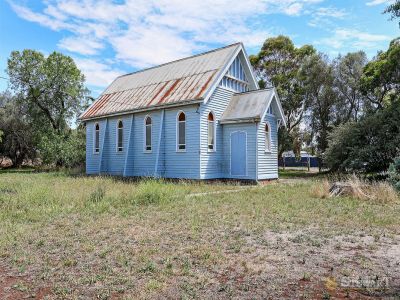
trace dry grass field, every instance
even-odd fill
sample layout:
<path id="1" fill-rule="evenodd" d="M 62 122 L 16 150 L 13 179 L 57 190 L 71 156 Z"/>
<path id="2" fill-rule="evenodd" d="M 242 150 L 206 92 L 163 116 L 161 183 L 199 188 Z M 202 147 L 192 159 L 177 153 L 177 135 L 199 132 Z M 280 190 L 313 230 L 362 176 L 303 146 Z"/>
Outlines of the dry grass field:
<path id="1" fill-rule="evenodd" d="M 246 187 L 228 183 L 215 183 L 146 181 L 130 182 L 107 177 L 74 177 L 59 173 L 3 172 L 0 176 L 0 299 L 226 299 L 399 299 L 400 292 L 400 204 L 398 200 L 388 201 L 362 200 L 348 197 L 330 198 L 318 197 L 315 192 L 322 183 L 314 177 L 300 180 L 292 178 L 265 185 Z"/>

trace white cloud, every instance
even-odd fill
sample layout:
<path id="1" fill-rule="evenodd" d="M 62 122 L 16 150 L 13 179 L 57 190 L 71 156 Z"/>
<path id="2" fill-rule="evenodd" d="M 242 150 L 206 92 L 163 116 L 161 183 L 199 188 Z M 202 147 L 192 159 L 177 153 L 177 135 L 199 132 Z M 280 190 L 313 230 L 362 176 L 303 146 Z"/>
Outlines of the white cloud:
<path id="1" fill-rule="evenodd" d="M 72 29 L 69 25 L 62 20 L 62 18 L 55 18 L 47 14 L 37 13 L 34 12 L 28 8 L 23 6 L 12 3 L 11 2 L 11 6 L 16 13 L 22 18 L 29 21 L 38 23 L 53 30 L 68 29 Z"/>
<path id="2" fill-rule="evenodd" d="M 339 9 L 332 7 L 321 7 L 317 9 L 314 14 L 316 16 L 322 17 L 341 18 L 345 17 L 347 14 L 347 12 L 343 9 Z"/>
<path id="3" fill-rule="evenodd" d="M 78 67 L 85 75 L 87 84 L 99 87 L 103 87 L 108 85 L 117 77 L 124 73 L 119 70 L 115 70 L 111 68 L 109 64 L 104 64 L 93 59 L 89 59 L 85 58 L 85 59 L 74 57 L 74 60 Z"/>
<path id="4" fill-rule="evenodd" d="M 301 11 L 303 7 L 303 5 L 301 3 L 297 2 L 290 5 L 286 8 L 284 10 L 285 13 L 289 15 L 298 15 Z"/>
<path id="5" fill-rule="evenodd" d="M 330 20 L 333 19 L 342 19 L 349 14 L 343 9 L 338 9 L 334 7 L 320 7 L 314 11 L 309 13 L 311 15 L 311 19 L 308 23 L 309 26 L 314 27 L 318 27 L 331 26 L 335 24 Z"/>
<path id="6" fill-rule="evenodd" d="M 97 54 L 100 50 L 104 48 L 104 44 L 96 40 L 89 36 L 80 36 L 76 37 L 74 36 L 70 36 L 72 37 L 63 38 L 58 44 L 59 48 L 65 49 L 69 51 L 79 53 L 85 55 L 92 55 Z"/>
<path id="7" fill-rule="evenodd" d="M 380 42 L 390 41 L 391 37 L 385 35 L 373 34 L 365 32 L 360 31 L 356 29 L 337 28 L 334 31 L 332 36 L 328 38 L 325 38 L 315 42 L 317 44 L 321 44 L 332 48 L 336 51 L 343 48 L 353 50 L 357 50 L 361 49 L 366 50 L 376 47 Z"/>
<path id="8" fill-rule="evenodd" d="M 259 47 L 266 38 L 272 35 L 273 28 L 265 28 L 265 23 L 259 21 L 271 14 L 282 14 L 290 16 L 308 15 L 312 17 L 315 23 L 332 18 L 342 18 L 346 12 L 330 7 L 322 8 L 315 6 L 325 0 L 251 0 L 232 3 L 232 0 L 188 0 L 183 3 L 179 0 L 130 0 L 117 4 L 112 0 L 43 0 L 44 7 L 41 11 L 30 9 L 24 0 L 16 0 L 10 4 L 14 10 L 20 17 L 57 31 L 68 32 L 59 42 L 58 47 L 85 57 L 81 58 L 79 62 L 91 84 L 106 85 L 114 75 L 120 72 L 112 69 L 116 64 L 122 62 L 138 68 L 159 64 L 183 57 L 218 45 L 242 41 L 248 48 Z M 108 51 L 105 57 L 113 57 L 113 62 L 107 67 L 104 60 L 100 62 L 89 58 L 94 55 L 101 55 L 103 51 Z"/>
<path id="9" fill-rule="evenodd" d="M 373 6 L 383 4 L 390 4 L 395 2 L 392 0 L 373 0 L 366 3 L 367 6 Z"/>

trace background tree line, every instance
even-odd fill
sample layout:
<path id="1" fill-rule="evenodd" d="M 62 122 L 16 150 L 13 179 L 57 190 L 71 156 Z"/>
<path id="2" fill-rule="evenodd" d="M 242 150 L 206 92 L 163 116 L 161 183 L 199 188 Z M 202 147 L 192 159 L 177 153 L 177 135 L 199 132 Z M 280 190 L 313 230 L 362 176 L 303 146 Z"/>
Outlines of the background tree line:
<path id="1" fill-rule="evenodd" d="M 362 51 L 340 55 L 332 60 L 309 45 L 296 48 L 290 38 L 283 36 L 266 39 L 259 54 L 250 57 L 251 62 L 257 73 L 261 87 L 276 86 L 285 113 L 287 126 L 279 129 L 279 159 L 285 151 L 292 150 L 299 155 L 302 148 L 306 148 L 331 170 L 379 172 L 387 169 L 389 165 L 399 153 L 400 141 L 400 38 L 393 40 L 386 51 L 382 51 L 369 62 L 366 54 Z"/>

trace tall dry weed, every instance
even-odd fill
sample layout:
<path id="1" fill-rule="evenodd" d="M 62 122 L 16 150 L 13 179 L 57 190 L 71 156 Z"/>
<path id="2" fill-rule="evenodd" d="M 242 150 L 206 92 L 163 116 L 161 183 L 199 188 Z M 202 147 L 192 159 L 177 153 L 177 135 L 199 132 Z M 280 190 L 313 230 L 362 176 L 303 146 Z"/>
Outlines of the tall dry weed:
<path id="1" fill-rule="evenodd" d="M 383 204 L 395 203 L 400 202 L 400 196 L 392 185 L 387 182 L 368 182 L 353 174 L 341 180 L 339 184 L 342 188 L 342 191 L 338 194 L 341 196 L 346 196 L 364 201 L 370 201 Z M 325 179 L 317 182 L 311 187 L 311 195 L 314 197 L 323 199 L 335 196 L 330 191 L 333 181 L 331 182 Z"/>

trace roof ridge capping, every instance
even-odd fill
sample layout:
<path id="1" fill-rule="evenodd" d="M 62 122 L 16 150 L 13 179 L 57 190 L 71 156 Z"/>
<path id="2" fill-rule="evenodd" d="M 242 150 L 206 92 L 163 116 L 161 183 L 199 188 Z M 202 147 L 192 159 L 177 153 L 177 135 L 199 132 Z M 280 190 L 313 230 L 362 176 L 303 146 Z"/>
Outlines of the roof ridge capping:
<path id="1" fill-rule="evenodd" d="M 161 64 L 146 68 L 142 69 L 132 72 L 118 76 L 116 79 L 127 76 L 143 72 L 149 70 L 157 68 L 174 63 L 185 60 L 200 56 L 205 55 L 222 50 L 231 47 L 241 45 L 244 49 L 244 46 L 242 42 L 238 42 L 231 44 L 218 48 L 213 49 L 205 52 L 203 52 L 189 56 L 178 59 Z"/>

